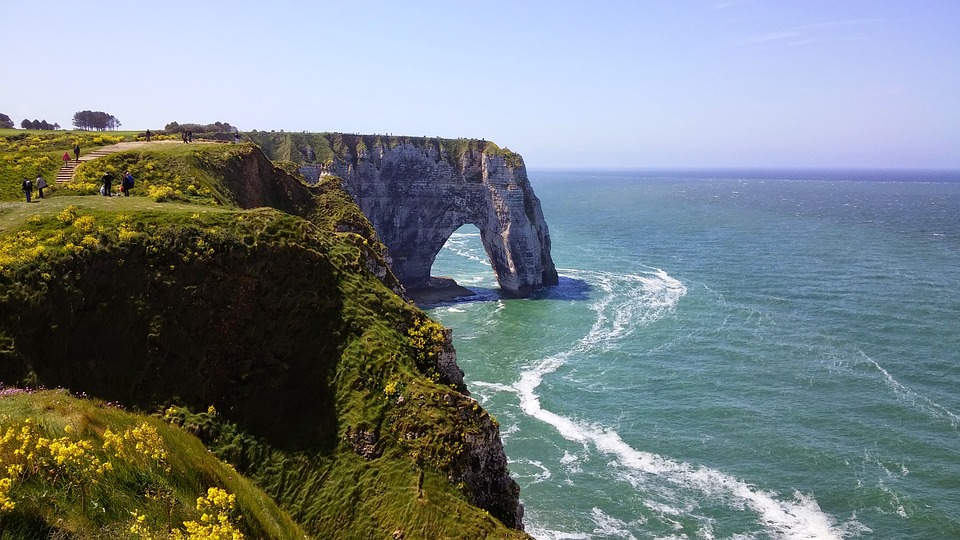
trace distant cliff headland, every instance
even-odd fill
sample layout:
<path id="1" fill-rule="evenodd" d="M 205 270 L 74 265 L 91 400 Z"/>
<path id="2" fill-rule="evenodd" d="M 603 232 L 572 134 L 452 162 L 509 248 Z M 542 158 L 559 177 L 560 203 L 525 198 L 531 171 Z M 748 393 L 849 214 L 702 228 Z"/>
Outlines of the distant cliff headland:
<path id="1" fill-rule="evenodd" d="M 482 141 L 440 142 L 438 148 L 426 140 L 376 144 L 362 136 L 303 134 L 343 144 L 311 145 L 312 160 L 282 154 L 292 138 L 253 136 L 278 163 L 273 163 L 255 143 L 147 143 L 80 164 L 72 180 L 54 187 L 41 202 L 0 202 L 0 438 L 0 458 L 20 468 L 0 471 L 0 529 L 23 532 L 19 537 L 129 537 L 133 526 L 165 533 L 203 520 L 200 499 L 215 505 L 210 487 L 237 494 L 234 522 L 248 537 L 386 538 L 524 538 L 518 485 L 509 477 L 497 423 L 467 392 L 449 333 L 404 298 L 404 282 L 421 276 L 414 261 L 396 271 L 390 260 L 418 260 L 390 247 L 391 232 L 381 232 L 352 199 L 407 205 L 419 171 L 427 174 L 420 196 L 439 190 L 446 197 L 475 197 L 491 223 L 511 224 L 501 247 L 505 261 L 497 276 L 517 295 L 556 281 L 546 229 L 518 155 Z M 484 223 L 465 202 L 424 211 L 445 219 L 428 237 L 437 239 L 466 223 Z M 130 197 L 103 197 L 97 194 L 101 176 L 130 170 L 137 181 Z M 33 150 L 1 140 L 3 154 L 19 160 L 62 150 L 44 147 L 41 136 Z M 164 450 L 154 462 L 117 449 L 136 446 L 139 436 Z M 298 178 L 297 168 L 312 164 L 323 171 L 309 186 Z M 195 435 L 219 459 L 210 461 L 190 449 Z M 75 462 L 50 453 L 53 446 L 79 448 Z M 59 391 L 22 392 L 26 388 L 62 388 L 98 399 L 77 399 Z M 143 413 L 155 412 L 155 418 L 119 411 L 107 401 Z M 378 178 L 383 188 L 362 188 L 364 178 Z"/>

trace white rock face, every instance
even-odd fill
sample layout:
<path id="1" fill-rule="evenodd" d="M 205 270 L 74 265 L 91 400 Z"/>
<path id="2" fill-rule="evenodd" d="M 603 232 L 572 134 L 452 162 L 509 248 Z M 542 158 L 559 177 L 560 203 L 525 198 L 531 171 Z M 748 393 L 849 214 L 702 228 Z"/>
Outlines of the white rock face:
<path id="1" fill-rule="evenodd" d="M 464 224 L 474 224 L 480 230 L 481 239 L 503 292 L 515 296 L 527 296 L 539 287 L 557 284 L 557 273 L 550 254 L 550 237 L 538 200 L 530 186 L 522 160 L 517 166 L 510 166 L 504 156 L 474 149 L 466 151 L 460 159 L 452 159 L 436 145 L 419 146 L 408 142 L 393 147 L 379 146 L 364 149 L 326 167 L 326 172 L 341 177 L 346 188 L 374 226 L 390 253 L 394 272 L 407 288 L 423 288 L 429 286 L 430 270 L 437 254 L 451 234 Z"/>

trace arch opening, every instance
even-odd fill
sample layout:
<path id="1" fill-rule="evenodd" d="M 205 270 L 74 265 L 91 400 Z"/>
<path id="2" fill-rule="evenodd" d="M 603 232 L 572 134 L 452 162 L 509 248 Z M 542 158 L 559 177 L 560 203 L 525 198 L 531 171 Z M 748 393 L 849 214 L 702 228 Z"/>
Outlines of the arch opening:
<path id="1" fill-rule="evenodd" d="M 474 287 L 493 288 L 499 286 L 488 255 L 482 241 L 480 229 L 476 225 L 470 224 L 465 224 L 453 232 L 436 255 L 430 272 L 432 276 L 453 278 L 459 285 L 469 288 Z"/>

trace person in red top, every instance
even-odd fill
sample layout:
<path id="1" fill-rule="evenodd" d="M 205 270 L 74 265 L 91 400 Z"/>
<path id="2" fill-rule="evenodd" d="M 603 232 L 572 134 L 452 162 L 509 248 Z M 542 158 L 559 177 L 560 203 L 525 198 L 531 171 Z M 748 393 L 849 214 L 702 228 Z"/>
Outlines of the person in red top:
<path id="1" fill-rule="evenodd" d="M 62 159 L 64 163 L 64 167 L 66 167 L 67 166 L 69 161 L 70 161 L 69 153 L 67 152 L 65 152 L 62 157 Z"/>

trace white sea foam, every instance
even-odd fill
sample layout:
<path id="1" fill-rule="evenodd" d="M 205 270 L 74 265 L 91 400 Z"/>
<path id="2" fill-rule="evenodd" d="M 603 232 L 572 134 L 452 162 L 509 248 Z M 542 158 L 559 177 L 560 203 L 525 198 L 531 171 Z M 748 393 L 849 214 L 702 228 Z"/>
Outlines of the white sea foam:
<path id="1" fill-rule="evenodd" d="M 458 256 L 462 257 L 475 262 L 481 263 L 489 268 L 489 263 L 486 257 L 486 253 L 482 250 L 474 249 L 466 239 L 455 240 L 451 238 L 445 245 L 444 248 L 449 250 Z"/>
<path id="2" fill-rule="evenodd" d="M 523 412 L 552 426 L 565 438 L 596 449 L 615 458 L 611 465 L 627 472 L 635 486 L 645 484 L 643 476 L 656 478 L 675 486 L 677 490 L 693 490 L 735 509 L 748 508 L 758 515 L 758 522 L 765 528 L 768 535 L 786 540 L 799 539 L 839 539 L 844 537 L 844 527 L 837 525 L 832 517 L 822 511 L 813 497 L 797 492 L 792 499 L 783 500 L 775 493 L 764 491 L 723 472 L 674 460 L 632 448 L 613 430 L 584 423 L 544 409 L 536 392 L 544 377 L 560 368 L 573 356 L 589 351 L 604 351 L 615 347 L 619 341 L 639 328 L 657 321 L 673 311 L 686 291 L 682 283 L 658 269 L 639 275 L 626 275 L 603 272 L 563 271 L 575 277 L 585 280 L 604 293 L 591 307 L 596 313 L 596 320 L 588 333 L 571 348 L 537 362 L 521 373 L 520 379 L 514 384 Z M 608 534 L 619 534 L 622 528 L 613 523 Z M 677 512 L 692 510 L 689 506 Z"/>
<path id="3" fill-rule="evenodd" d="M 516 389 L 512 386 L 499 383 L 494 383 L 482 381 L 470 381 L 470 387 L 473 389 L 481 389 L 499 392 L 503 392 L 516 393 Z"/>
<path id="4" fill-rule="evenodd" d="M 611 537 L 616 537 L 623 538 L 627 540 L 636 540 L 636 537 L 629 531 L 628 526 L 642 525 L 642 522 L 629 524 L 621 520 L 608 515 L 599 508 L 594 507 L 590 513 L 596 527 L 593 533 Z"/>
<path id="5" fill-rule="evenodd" d="M 552 478 L 552 473 L 541 461 L 535 460 L 520 460 L 512 463 L 516 463 L 518 465 L 527 465 L 534 468 L 539 469 L 539 471 L 530 475 L 524 475 L 521 473 L 516 472 L 516 470 L 512 469 L 514 477 L 525 478 L 526 483 L 529 485 L 540 483 Z"/>
<path id="6" fill-rule="evenodd" d="M 560 463 L 565 466 L 569 474 L 576 474 L 582 472 L 582 468 L 580 464 L 580 458 L 572 454 L 565 450 L 563 456 L 560 460 Z"/>
<path id="7" fill-rule="evenodd" d="M 929 415 L 935 418 L 948 421 L 954 429 L 960 426 L 960 416 L 942 405 L 908 388 L 895 379 L 891 374 L 878 363 L 861 350 L 860 354 L 882 374 L 886 384 L 902 402 L 920 410 Z"/>
<path id="8" fill-rule="evenodd" d="M 531 536 L 539 540 L 591 540 L 592 536 L 585 533 L 572 533 L 539 528 L 533 526 L 527 528 L 525 532 Z"/>

